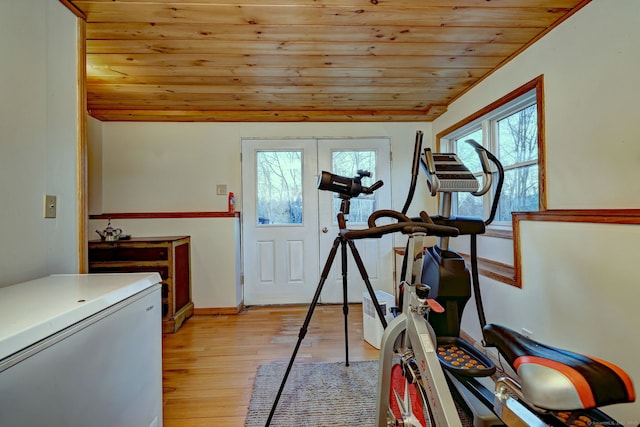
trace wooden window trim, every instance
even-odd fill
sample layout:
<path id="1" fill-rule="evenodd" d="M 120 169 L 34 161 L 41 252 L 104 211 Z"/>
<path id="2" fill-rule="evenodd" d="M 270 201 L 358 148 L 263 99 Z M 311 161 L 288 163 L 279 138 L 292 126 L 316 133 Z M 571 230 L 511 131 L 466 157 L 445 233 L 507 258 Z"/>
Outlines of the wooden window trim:
<path id="1" fill-rule="evenodd" d="M 517 287 L 522 288 L 520 240 L 520 221 L 535 221 L 558 222 L 617 224 L 640 225 L 640 209 L 607 209 L 605 210 L 551 210 L 535 212 L 514 212 L 512 216 L 514 249 L 514 265 L 512 266 L 484 258 L 478 257 L 478 266 L 479 274 L 497 281 Z M 466 262 L 470 264 L 470 255 L 461 253 Z M 492 234 L 491 229 L 481 236 L 498 237 Z"/>
<path id="2" fill-rule="evenodd" d="M 538 113 L 538 134 L 539 202 L 540 210 L 536 212 L 513 212 L 512 217 L 512 230 L 489 226 L 483 236 L 495 238 L 513 239 L 514 261 L 513 267 L 484 258 L 478 258 L 479 274 L 520 288 L 522 287 L 520 241 L 520 221 L 527 221 L 570 222 L 588 223 L 623 224 L 640 224 L 640 209 L 571 210 L 547 210 L 546 173 L 545 125 L 544 92 L 544 76 L 540 75 L 532 80 L 436 135 L 436 151 L 440 149 L 440 142 L 445 136 L 485 115 L 535 88 Z"/>
<path id="3" fill-rule="evenodd" d="M 435 140 L 436 151 L 440 151 L 441 139 L 459 129 L 497 109 L 530 91 L 535 89 L 538 127 L 538 172 L 539 194 L 539 209 L 542 211 L 546 210 L 547 203 L 546 190 L 546 161 L 545 138 L 544 89 L 544 75 L 540 75 L 535 78 L 462 120 L 438 133 Z"/>
<path id="4" fill-rule="evenodd" d="M 545 128 L 544 99 L 544 75 L 540 75 L 535 78 L 446 129 L 437 134 L 435 143 L 436 151 L 440 151 L 441 139 L 459 129 L 475 121 L 532 90 L 535 90 L 536 98 L 538 137 L 538 162 L 539 207 L 543 212 L 546 208 L 546 171 Z M 516 287 L 521 287 L 520 278 L 515 267 L 484 258 L 478 258 L 479 274 Z M 488 237 L 514 240 L 514 250 L 516 254 L 514 260 L 519 258 L 518 249 L 514 239 L 515 229 L 513 222 L 511 231 L 501 227 L 488 227 L 484 236 Z M 466 254 L 461 255 L 468 258 Z"/>
<path id="5" fill-rule="evenodd" d="M 494 227 L 488 226 L 485 232 L 482 236 L 497 238 L 507 239 L 512 240 L 513 238 L 513 230 L 511 229 Z"/>
<path id="6" fill-rule="evenodd" d="M 517 287 L 521 287 L 515 278 L 514 267 L 503 263 L 480 257 L 478 257 L 478 274 L 506 284 Z M 464 258 L 466 263 L 470 266 L 471 260 L 469 254 L 463 253 L 458 253 Z"/>

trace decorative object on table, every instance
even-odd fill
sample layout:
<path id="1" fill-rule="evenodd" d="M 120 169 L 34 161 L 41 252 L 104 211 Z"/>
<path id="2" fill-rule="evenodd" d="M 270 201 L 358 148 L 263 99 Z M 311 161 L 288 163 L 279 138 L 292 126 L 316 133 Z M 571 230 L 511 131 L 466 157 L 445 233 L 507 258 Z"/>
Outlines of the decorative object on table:
<path id="1" fill-rule="evenodd" d="M 107 226 L 102 232 L 96 230 L 96 233 L 100 236 L 101 240 L 108 241 L 115 241 L 121 239 L 125 239 L 130 238 L 130 236 L 126 236 L 122 234 L 122 229 L 118 228 L 113 228 L 111 225 L 111 219 L 109 219 Z"/>

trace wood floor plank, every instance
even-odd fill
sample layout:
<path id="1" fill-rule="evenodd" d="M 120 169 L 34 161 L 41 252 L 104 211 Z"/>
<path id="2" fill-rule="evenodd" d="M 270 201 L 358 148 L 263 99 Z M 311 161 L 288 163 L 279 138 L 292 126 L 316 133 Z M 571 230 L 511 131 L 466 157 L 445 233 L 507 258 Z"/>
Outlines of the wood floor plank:
<path id="1" fill-rule="evenodd" d="M 249 308 L 236 315 L 196 315 L 189 319 L 177 333 L 163 336 L 163 407 L 165 427 L 208 427 L 213 426 L 244 427 L 256 372 L 260 365 L 271 363 L 288 363 L 308 310 L 309 306 L 269 306 Z M 315 362 L 340 362 L 345 360 L 344 318 L 341 305 L 316 306 L 296 359 L 296 363 Z M 361 304 L 352 304 L 348 315 L 349 361 L 377 360 L 379 351 L 363 340 L 362 313 Z"/>

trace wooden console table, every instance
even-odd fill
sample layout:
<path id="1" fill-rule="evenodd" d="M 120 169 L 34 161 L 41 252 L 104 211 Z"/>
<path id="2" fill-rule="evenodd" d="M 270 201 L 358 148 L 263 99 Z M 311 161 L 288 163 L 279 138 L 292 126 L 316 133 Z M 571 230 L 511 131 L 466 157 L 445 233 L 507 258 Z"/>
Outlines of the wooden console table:
<path id="1" fill-rule="evenodd" d="M 99 240 L 93 240 L 88 242 L 89 273 L 127 272 L 158 272 L 162 279 L 162 333 L 173 333 L 177 331 L 185 320 L 192 316 L 194 307 L 191 296 L 190 259 L 190 236 L 172 236 L 170 237 L 140 237 L 110 242 Z"/>

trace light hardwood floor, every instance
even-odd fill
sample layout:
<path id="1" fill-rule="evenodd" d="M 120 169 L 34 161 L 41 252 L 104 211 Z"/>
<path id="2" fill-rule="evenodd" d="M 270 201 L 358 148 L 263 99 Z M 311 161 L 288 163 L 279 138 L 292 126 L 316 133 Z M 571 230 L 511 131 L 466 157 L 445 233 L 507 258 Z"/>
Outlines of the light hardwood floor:
<path id="1" fill-rule="evenodd" d="M 256 371 L 261 364 L 277 362 L 288 363 L 310 306 L 277 306 L 249 308 L 237 315 L 205 316 L 194 316 L 186 322 L 176 334 L 168 334 L 163 337 L 163 407 L 165 427 L 201 427 L 223 426 L 227 427 L 244 426 Z M 316 306 L 306 335 L 296 358 L 296 363 L 313 362 L 337 362 L 345 360 L 344 321 L 342 305 Z M 379 351 L 363 340 L 361 304 L 350 305 L 348 330 L 349 334 L 349 361 L 377 359 Z"/>

